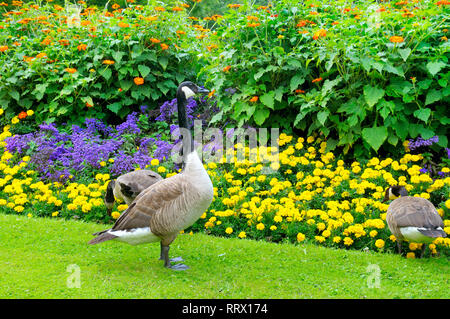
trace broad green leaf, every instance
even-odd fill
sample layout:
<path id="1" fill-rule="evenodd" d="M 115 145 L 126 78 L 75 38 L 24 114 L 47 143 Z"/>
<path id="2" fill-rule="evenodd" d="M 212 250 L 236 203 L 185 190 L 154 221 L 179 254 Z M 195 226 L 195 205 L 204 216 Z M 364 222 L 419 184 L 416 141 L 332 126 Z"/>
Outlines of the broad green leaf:
<path id="1" fill-rule="evenodd" d="M 426 96 L 425 105 L 428 105 L 440 100 L 442 98 L 442 94 L 440 91 L 434 90 L 432 90 L 428 92 Z"/>
<path id="2" fill-rule="evenodd" d="M 217 113 L 211 118 L 210 123 L 211 124 L 215 123 L 219 121 L 221 121 L 223 115 L 223 111 L 221 111 Z"/>
<path id="3" fill-rule="evenodd" d="M 113 113 L 118 114 L 118 113 L 122 106 L 122 104 L 118 102 L 117 102 L 107 105 L 107 108 L 113 112 Z"/>
<path id="4" fill-rule="evenodd" d="M 446 63 L 444 63 L 440 61 L 435 61 L 437 62 L 431 62 L 427 63 L 426 67 L 428 71 L 429 71 L 432 76 L 436 75 L 442 68 L 446 66 Z"/>
<path id="5" fill-rule="evenodd" d="M 403 60 L 406 62 L 406 61 L 410 54 L 411 53 L 411 49 L 410 48 L 407 48 L 403 49 L 398 49 L 398 51 Z"/>
<path id="6" fill-rule="evenodd" d="M 319 122 L 320 122 L 323 127 L 325 123 L 327 118 L 328 118 L 329 114 L 330 114 L 328 110 L 322 110 L 324 111 L 320 111 L 317 115 L 317 118 Z"/>
<path id="7" fill-rule="evenodd" d="M 257 81 L 261 78 L 266 71 L 266 69 L 262 68 L 260 68 L 257 73 L 254 74 L 254 79 Z"/>
<path id="8" fill-rule="evenodd" d="M 376 151 L 377 151 L 386 139 L 388 134 L 387 129 L 387 128 L 383 126 L 381 127 L 364 128 L 362 131 L 362 136 L 365 141 Z"/>
<path id="9" fill-rule="evenodd" d="M 150 72 L 150 68 L 145 65 L 138 65 L 138 69 L 142 77 L 145 78 Z"/>
<path id="10" fill-rule="evenodd" d="M 165 56 L 160 56 L 158 59 L 159 64 L 162 66 L 163 70 L 166 70 L 168 63 L 169 62 L 167 57 Z"/>
<path id="11" fill-rule="evenodd" d="M 100 75 L 106 79 L 104 80 L 108 80 L 107 81 L 111 78 L 112 74 L 112 73 L 111 69 L 107 68 L 104 69 L 100 71 L 99 72 Z"/>
<path id="12" fill-rule="evenodd" d="M 89 96 L 85 97 L 81 97 L 81 100 L 85 103 L 87 103 L 92 106 L 94 105 L 94 103 L 91 97 Z"/>
<path id="13" fill-rule="evenodd" d="M 430 139 L 432 137 L 436 135 L 434 131 L 426 128 L 422 126 L 419 126 L 418 129 L 418 133 L 420 133 L 421 137 L 425 140 Z"/>
<path id="14" fill-rule="evenodd" d="M 293 91 L 298 88 L 298 86 L 304 83 L 305 81 L 305 79 L 303 75 L 297 74 L 291 78 L 290 85 L 290 91 Z"/>
<path id="15" fill-rule="evenodd" d="M 283 87 L 278 87 L 275 91 L 275 100 L 279 101 L 280 102 L 282 101 L 283 93 Z"/>
<path id="16" fill-rule="evenodd" d="M 20 95 L 17 91 L 13 89 L 14 90 L 9 91 L 9 95 L 17 101 L 20 99 Z"/>
<path id="17" fill-rule="evenodd" d="M 270 111 L 266 108 L 258 108 L 253 115 L 254 120 L 257 125 L 262 125 L 267 118 L 269 117 L 270 113 Z"/>
<path id="18" fill-rule="evenodd" d="M 425 122 L 427 122 L 431 114 L 431 109 L 427 108 L 423 108 L 425 109 L 420 109 L 415 111 L 413 114 L 415 117 Z"/>
<path id="19" fill-rule="evenodd" d="M 120 51 L 114 51 L 112 54 L 112 56 L 117 63 L 120 63 L 122 59 L 122 58 L 125 54 L 124 52 Z"/>
<path id="20" fill-rule="evenodd" d="M 373 87 L 369 85 L 365 85 L 367 86 L 364 86 L 364 97 L 366 102 L 371 109 L 378 101 L 380 99 L 384 96 L 385 92 L 383 89 L 377 87 Z"/>
<path id="21" fill-rule="evenodd" d="M 275 93 L 274 91 L 270 91 L 261 96 L 260 99 L 262 103 L 273 110 L 274 108 L 274 101 Z"/>

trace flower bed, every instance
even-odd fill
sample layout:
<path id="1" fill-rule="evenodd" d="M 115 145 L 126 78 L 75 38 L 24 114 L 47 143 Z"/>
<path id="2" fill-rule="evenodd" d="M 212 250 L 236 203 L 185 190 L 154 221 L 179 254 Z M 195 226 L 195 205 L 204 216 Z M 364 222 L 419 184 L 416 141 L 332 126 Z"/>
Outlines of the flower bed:
<path id="1" fill-rule="evenodd" d="M 419 196 L 430 199 L 436 206 L 445 223 L 445 231 L 450 234 L 450 201 L 448 197 L 450 190 L 449 167 L 441 167 L 435 180 L 421 170 L 424 156 L 407 152 L 402 158 L 372 158 L 367 161 L 344 162 L 332 153 L 325 151 L 327 142 L 320 137 L 295 138 L 282 133 L 276 148 L 280 149 L 279 162 L 272 162 L 270 166 L 274 171 L 269 174 L 262 173 L 263 167 L 268 167 L 268 163 L 227 163 L 225 158 L 219 163 L 210 162 L 205 164 L 214 184 L 214 201 L 208 210 L 188 231 L 204 231 L 213 235 L 275 241 L 301 242 L 305 240 L 331 247 L 392 251 L 395 246 L 395 237 L 391 235 L 385 220 L 388 204 L 381 203 L 386 186 L 395 184 L 404 185 L 411 196 Z M 39 163 L 32 160 L 33 156 L 42 152 L 36 149 L 28 155 L 18 145 L 18 138 L 10 137 L 8 126 L 0 136 L 2 141 L 0 167 L 0 209 L 9 213 L 27 214 L 31 216 L 54 216 L 111 222 L 128 206 L 119 204 L 111 216 L 107 216 L 103 201 L 107 182 L 116 176 L 114 168 L 124 152 L 123 143 L 115 144 L 116 150 L 93 163 L 78 167 L 77 181 L 59 175 L 59 181 L 49 181 L 45 170 L 40 170 Z M 140 149 L 132 148 L 128 155 L 134 168 L 150 167 L 166 178 L 176 173 L 170 163 L 150 157 L 144 162 L 139 162 Z M 108 135 L 101 137 L 102 132 L 111 131 L 99 121 L 88 121 L 88 128 L 76 130 L 73 135 L 78 137 L 81 131 L 88 135 L 93 144 L 110 141 Z M 449 253 L 450 240 L 440 238 L 430 245 L 432 254 Z M 248 154 L 255 151 L 236 143 L 233 156 L 242 151 Z M 411 258 L 419 245 L 411 242 L 408 246 Z M 265 153 L 262 147 L 259 151 L 263 159 L 273 159 Z M 47 169 L 61 164 L 49 161 Z M 92 130 L 94 124 L 99 130 Z"/>

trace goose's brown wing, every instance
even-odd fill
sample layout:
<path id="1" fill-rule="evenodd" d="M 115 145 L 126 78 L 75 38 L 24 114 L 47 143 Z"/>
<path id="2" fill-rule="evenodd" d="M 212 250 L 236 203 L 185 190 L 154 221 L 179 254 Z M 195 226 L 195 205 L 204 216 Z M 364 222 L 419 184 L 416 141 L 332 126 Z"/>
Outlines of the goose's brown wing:
<path id="1" fill-rule="evenodd" d="M 187 188 L 185 179 L 179 174 L 166 179 L 160 180 L 143 191 L 122 214 L 117 220 L 111 229 L 92 234 L 99 235 L 88 243 L 95 244 L 116 238 L 117 237 L 107 232 L 110 230 L 129 230 L 137 228 L 149 227 L 154 216 L 160 215 L 177 207 L 177 204 L 174 204 Z M 158 231 L 151 229 L 154 234 L 158 235 Z"/>
<path id="2" fill-rule="evenodd" d="M 389 207 L 389 211 L 391 215 L 391 219 L 395 221 L 397 227 L 421 227 L 433 229 L 439 227 L 444 227 L 443 222 L 436 209 L 431 202 L 423 198 L 407 196 L 399 198 L 393 201 Z"/>
<path id="3" fill-rule="evenodd" d="M 112 228 L 114 230 L 124 230 L 145 227 L 149 227 L 151 218 L 160 211 L 166 210 L 168 206 L 171 206 L 173 201 L 183 194 L 184 186 L 182 175 L 176 175 L 167 179 L 161 180 L 144 190 L 133 202 L 130 206 L 118 219 Z"/>

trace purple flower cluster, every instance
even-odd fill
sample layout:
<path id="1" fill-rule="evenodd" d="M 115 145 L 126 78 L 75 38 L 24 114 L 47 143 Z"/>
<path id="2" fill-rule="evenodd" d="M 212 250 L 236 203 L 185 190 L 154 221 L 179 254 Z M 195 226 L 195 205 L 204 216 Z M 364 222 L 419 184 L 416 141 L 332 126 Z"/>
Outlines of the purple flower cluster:
<path id="1" fill-rule="evenodd" d="M 32 168 L 39 172 L 42 179 L 47 180 L 65 182 L 71 175 L 76 176 L 91 175 L 91 171 L 101 169 L 101 162 L 106 162 L 110 159 L 114 159 L 113 164 L 108 167 L 112 176 L 116 176 L 133 170 L 137 167 L 143 168 L 150 163 L 154 157 L 161 162 L 169 158 L 171 151 L 180 139 L 173 134 L 178 129 L 178 125 L 170 124 L 170 134 L 175 141 L 166 141 L 159 135 L 151 137 L 144 137 L 141 128 L 146 126 L 140 126 L 140 118 L 150 120 L 148 114 L 149 110 L 148 106 L 144 105 L 140 107 L 141 113 L 134 112 L 128 115 L 125 121 L 115 127 L 109 126 L 98 119 L 92 118 L 86 119 L 83 125 L 75 125 L 69 126 L 63 125 L 58 129 L 54 123 L 42 123 L 37 132 L 9 137 L 5 140 L 7 150 L 12 153 L 17 153 L 21 155 L 30 155 Z M 160 113 L 156 120 L 169 122 L 176 121 L 177 100 L 173 99 L 161 104 Z M 192 128 L 194 121 L 194 112 L 198 110 L 199 106 L 209 102 L 205 99 L 200 99 L 199 105 L 193 98 L 188 100 L 186 109 L 189 122 Z M 142 113 L 147 116 L 140 117 Z"/>
<path id="2" fill-rule="evenodd" d="M 430 146 L 433 144 L 438 142 L 439 140 L 438 136 L 433 136 L 432 138 L 425 140 L 421 137 L 419 137 L 415 140 L 411 139 L 409 141 L 408 148 L 412 151 L 418 148 L 423 147 Z"/>
<path id="3" fill-rule="evenodd" d="M 170 101 L 167 101 L 160 106 L 160 115 L 155 119 L 158 121 L 162 121 L 169 122 L 172 120 L 172 116 L 174 116 L 177 112 L 177 99 L 174 99 Z M 192 98 L 189 98 L 186 107 L 186 112 L 190 127 L 192 127 L 194 122 L 194 111 L 197 109 L 198 105 L 196 100 Z"/>

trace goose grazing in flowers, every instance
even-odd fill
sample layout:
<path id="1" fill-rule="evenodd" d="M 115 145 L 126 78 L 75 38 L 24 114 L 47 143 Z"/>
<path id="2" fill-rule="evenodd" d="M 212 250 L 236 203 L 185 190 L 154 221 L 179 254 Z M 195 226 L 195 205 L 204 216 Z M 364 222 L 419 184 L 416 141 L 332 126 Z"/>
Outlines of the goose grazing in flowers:
<path id="1" fill-rule="evenodd" d="M 151 170 L 137 170 L 121 175 L 115 180 L 111 180 L 108 184 L 104 200 L 108 215 L 110 215 L 116 198 L 124 201 L 128 205 L 144 190 L 158 181 L 164 179 L 159 174 Z"/>
<path id="2" fill-rule="evenodd" d="M 401 254 L 401 245 L 403 240 L 407 240 L 412 242 L 423 243 L 420 257 L 422 257 L 426 248 L 425 244 L 429 244 L 439 237 L 447 237 L 446 233 L 443 229 L 444 225 L 440 216 L 433 204 L 426 199 L 419 197 L 414 197 L 408 196 L 406 189 L 402 186 L 391 186 L 386 189 L 383 202 L 394 199 L 389 206 L 386 215 L 386 219 L 389 229 L 396 238 L 397 242 L 398 253 Z"/>
<path id="3" fill-rule="evenodd" d="M 169 259 L 169 246 L 181 231 L 190 226 L 202 215 L 211 204 L 213 197 L 213 185 L 197 153 L 194 148 L 192 135 L 188 127 L 186 108 L 188 98 L 199 93 L 208 93 L 209 91 L 201 88 L 191 82 L 183 82 L 178 86 L 177 95 L 178 119 L 180 130 L 183 135 L 182 143 L 183 147 L 183 170 L 178 174 L 157 182 L 141 192 L 118 219 L 112 228 L 94 234 L 96 238 L 92 239 L 88 244 L 95 244 L 110 240 L 115 240 L 134 245 L 155 242 L 160 242 L 160 259 L 164 261 L 164 267 L 176 270 L 184 270 L 190 268 L 182 263 L 175 264 L 171 262 L 182 261 L 181 258 Z"/>

